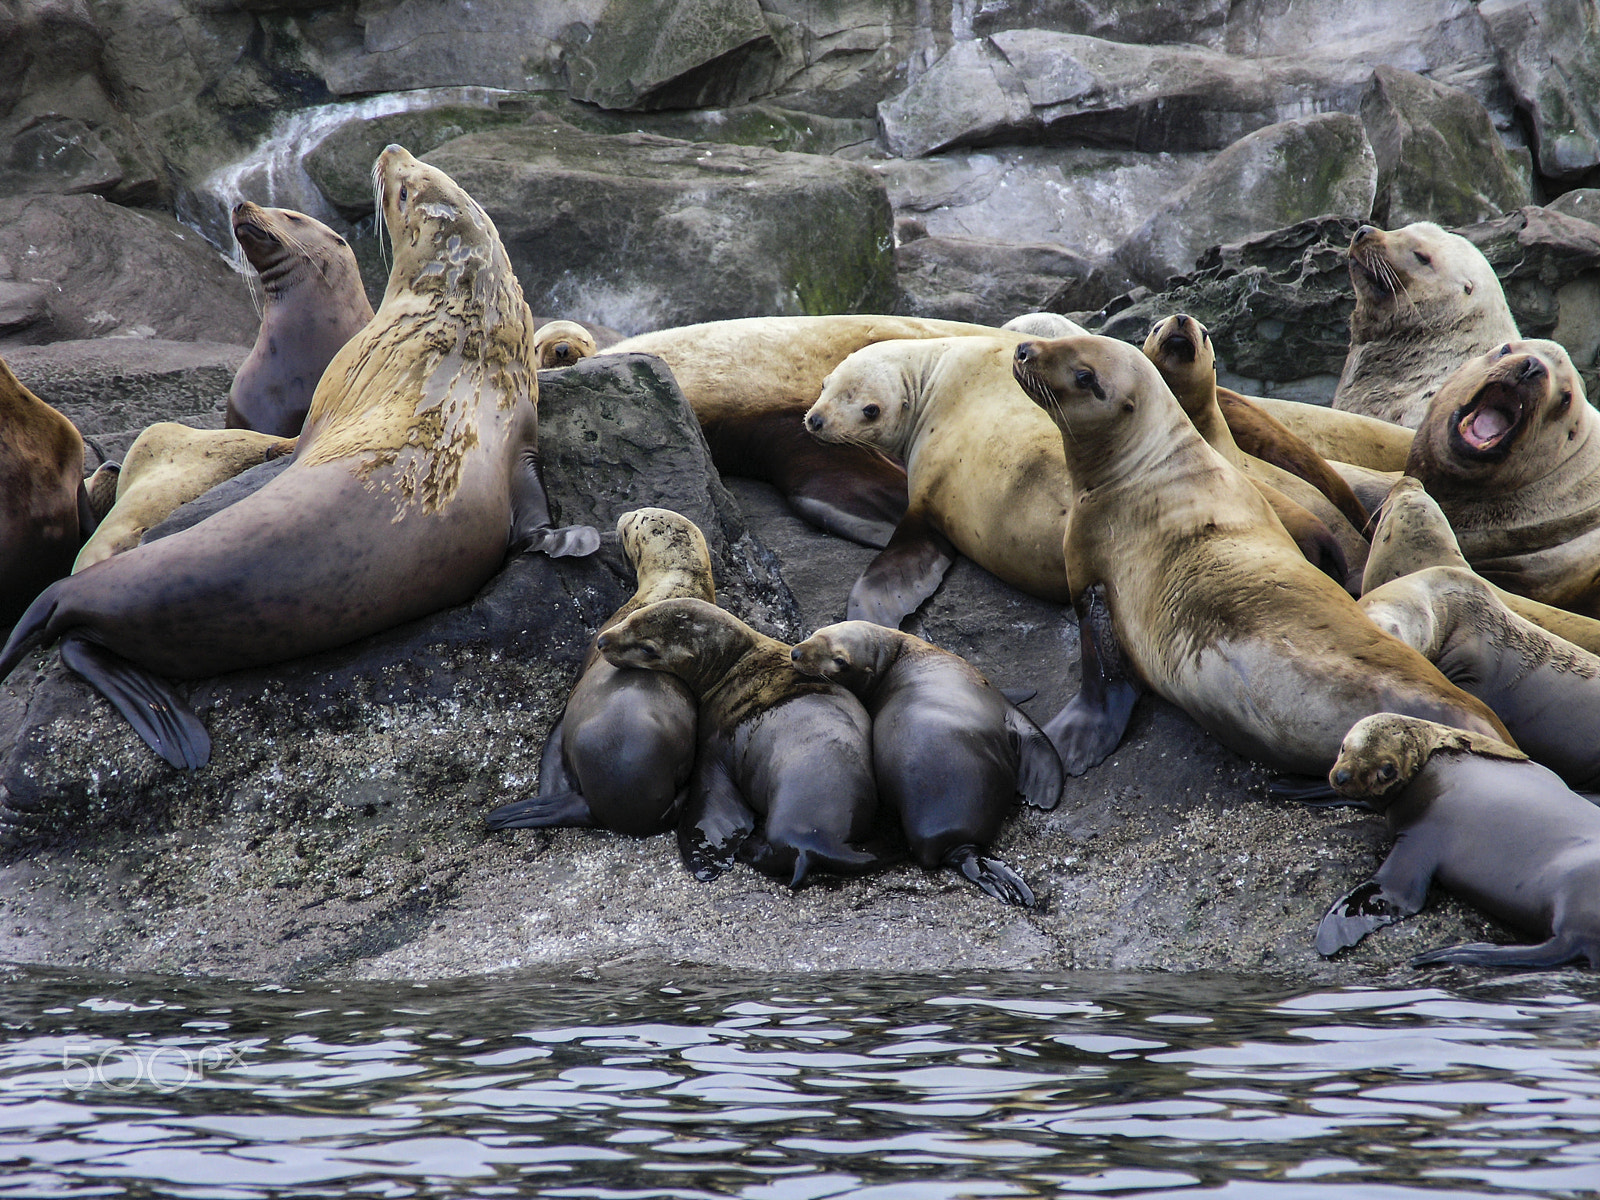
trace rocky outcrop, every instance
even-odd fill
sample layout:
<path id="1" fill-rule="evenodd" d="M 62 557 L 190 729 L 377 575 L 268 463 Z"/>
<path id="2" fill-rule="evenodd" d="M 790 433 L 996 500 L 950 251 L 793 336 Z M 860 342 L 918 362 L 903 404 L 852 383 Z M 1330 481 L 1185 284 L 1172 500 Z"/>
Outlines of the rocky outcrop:
<path id="1" fill-rule="evenodd" d="M 1600 166 L 1600 19 L 1589 0 L 1483 0 L 1478 9 L 1488 28 L 1508 84 L 1532 126 L 1538 169 L 1549 178 L 1567 183 L 1596 182 L 1593 177 Z"/>
<path id="2" fill-rule="evenodd" d="M 903 229 L 896 259 L 901 298 L 899 312 L 911 316 L 927 316 L 997 326 L 1022 313 L 1038 309 L 1051 298 L 1079 294 L 1069 291 L 1074 281 L 1087 287 L 1093 264 L 1063 247 L 1049 244 L 1026 245 L 940 237 L 922 237 L 907 242 Z"/>

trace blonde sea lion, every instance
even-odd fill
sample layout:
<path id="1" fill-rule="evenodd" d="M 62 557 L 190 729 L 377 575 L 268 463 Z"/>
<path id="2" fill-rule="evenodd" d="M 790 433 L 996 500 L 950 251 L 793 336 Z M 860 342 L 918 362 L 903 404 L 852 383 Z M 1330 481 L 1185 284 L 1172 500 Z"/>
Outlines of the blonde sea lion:
<path id="1" fill-rule="evenodd" d="M 1328 779 L 1337 791 L 1382 813 L 1397 841 L 1375 876 L 1336 901 L 1319 924 L 1315 947 L 1325 956 L 1354 945 L 1369 933 L 1420 911 L 1433 882 L 1511 926 L 1547 940 L 1535 945 L 1465 944 L 1431 951 L 1413 959 L 1413 965 L 1448 963 L 1489 966 L 1547 968 L 1582 959 L 1600 968 L 1600 809 L 1567 787 L 1555 774 L 1496 740 L 1411 717 L 1382 713 L 1363 719 L 1348 732 Z"/>
<path id="2" fill-rule="evenodd" d="M 145 429 L 129 449 L 116 477 L 116 501 L 79 552 L 72 569 L 75 573 L 138 544 L 145 531 L 161 523 L 179 507 L 254 465 L 294 452 L 295 441 L 244 429 L 202 430 L 171 422 L 160 422 Z"/>
<path id="3" fill-rule="evenodd" d="M 232 209 L 232 228 L 242 253 L 257 273 L 263 294 L 262 324 L 254 346 L 236 373 L 229 396 L 224 425 L 282 437 L 297 436 L 324 370 L 340 348 L 373 318 L 354 254 L 345 239 L 321 222 L 302 213 L 243 202 Z"/>
<path id="4" fill-rule="evenodd" d="M 735 855 L 797 888 L 815 867 L 856 875 L 886 862 L 882 856 L 859 845 L 873 832 L 878 806 L 872 771 L 870 721 L 859 700 L 837 684 L 801 675 L 791 667 L 790 646 L 755 631 L 730 614 L 700 599 L 670 599 L 645 607 L 599 635 L 598 648 L 612 665 L 668 672 L 680 678 L 698 698 L 699 747 L 689 801 L 679 825 L 680 848 L 687 866 L 703 881 L 725 872 Z M 764 817 L 762 832 L 755 833 L 756 815 Z"/>
<path id="5" fill-rule="evenodd" d="M 800 673 L 833 680 L 859 697 L 871 717 L 874 772 L 880 796 L 896 810 L 914 858 L 924 869 L 950 868 L 1002 902 L 1030 907 L 1036 903 L 1031 888 L 1005 864 L 985 853 L 1020 794 L 1031 807 L 1054 809 L 1062 791 L 1062 770 L 1054 748 L 1037 726 L 964 659 L 911 635 L 863 620 L 827 626 L 793 648 L 790 659 Z"/>
<path id="6" fill-rule="evenodd" d="M 1081 628 L 1083 680 L 1078 696 L 1046 728 L 1069 774 L 1080 774 L 1116 748 L 1142 683 L 1181 708 L 1229 747 L 1283 771 L 1324 774 L 1351 724 L 1374 711 L 1410 712 L 1509 740 L 1503 725 L 1482 702 L 1458 689 L 1416 651 L 1378 629 L 1340 586 L 1305 561 L 1254 486 L 1200 437 L 1150 361 L 1134 347 L 1103 337 L 1021 343 L 1014 354 L 1017 381 L 1057 425 L 1076 496 L 1066 529 L 1065 558 Z"/>
<path id="7" fill-rule="evenodd" d="M 157 753 L 174 765 L 197 767 L 209 757 L 209 736 L 172 687 L 156 676 L 195 678 L 311 654 L 467 600 L 499 568 L 509 548 L 557 555 L 591 553 L 600 539 L 591 527 L 552 528 L 537 459 L 537 379 L 532 360 L 532 320 L 495 227 L 479 205 L 447 176 L 392 144 L 379 156 L 373 173 L 395 257 L 384 301 L 373 321 L 334 356 L 317 390 L 291 464 L 261 489 L 190 528 L 115 556 L 47 588 L 18 623 L 0 656 L 0 678 L 11 672 L 35 637 L 62 638 L 62 660 L 105 694 Z"/>
<path id="8" fill-rule="evenodd" d="M 1590 617 L 1600 617 L 1600 415 L 1586 401 L 1583 383 L 1563 348 L 1552 341 L 1511 341 L 1466 362 L 1441 385 L 1416 436 L 1405 473 L 1418 479 L 1440 506 L 1472 568 L 1498 587 Z"/>
<path id="9" fill-rule="evenodd" d="M 582 325 L 574 321 L 558 320 L 541 325 L 535 332 L 534 347 L 538 366 L 542 369 L 551 369 L 569 366 L 598 352 L 596 338 Z"/>
<path id="10" fill-rule="evenodd" d="M 1238 397 L 1271 417 L 1304 441 L 1346 479 L 1360 496 L 1360 488 L 1341 468 L 1342 464 L 1377 472 L 1401 472 L 1404 468 L 1413 438 L 1412 430 L 1379 419 L 1303 402 L 1256 396 L 1243 396 L 1226 388 L 1218 388 L 1219 402 L 1229 405 L 1232 397 Z"/>
<path id="11" fill-rule="evenodd" d="M 597 649 L 598 637 L 644 606 L 666 599 L 688 597 L 715 603 L 715 589 L 709 552 L 701 531 L 687 517 L 663 508 L 642 508 L 621 515 L 616 527 L 623 549 L 637 574 L 637 592 L 600 627 L 562 714 L 551 731 L 541 761 L 538 796 L 494 809 L 486 819 L 490 829 L 537 827 L 598 827 L 641 837 L 669 830 L 686 797 L 696 750 L 696 698 L 679 678 L 664 671 L 614 667 Z"/>
<path id="12" fill-rule="evenodd" d="M 1521 337 L 1492 266 L 1471 242 L 1430 222 L 1419 222 L 1388 232 L 1365 224 L 1355 232 L 1349 249 L 1350 275 L 1357 303 L 1350 319 L 1350 347 L 1332 403 L 1334 409 L 1370 416 L 1414 429 L 1422 420 L 1438 387 L 1464 360 Z"/>

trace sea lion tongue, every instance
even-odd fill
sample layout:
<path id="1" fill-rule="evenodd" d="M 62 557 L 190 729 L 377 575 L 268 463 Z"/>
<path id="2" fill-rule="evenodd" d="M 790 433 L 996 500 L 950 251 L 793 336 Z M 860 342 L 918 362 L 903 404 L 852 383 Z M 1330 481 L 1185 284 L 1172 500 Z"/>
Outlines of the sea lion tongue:
<path id="1" fill-rule="evenodd" d="M 1460 420 L 1459 430 L 1463 441 L 1476 450 L 1487 450 L 1496 445 L 1519 421 L 1522 411 L 1520 400 L 1511 389 L 1491 384 L 1480 396 L 1475 407 Z"/>
<path id="2" fill-rule="evenodd" d="M 1497 409 L 1486 409 L 1478 412 L 1472 420 L 1470 432 L 1479 443 L 1489 443 L 1496 439 L 1510 427 L 1505 414 Z"/>

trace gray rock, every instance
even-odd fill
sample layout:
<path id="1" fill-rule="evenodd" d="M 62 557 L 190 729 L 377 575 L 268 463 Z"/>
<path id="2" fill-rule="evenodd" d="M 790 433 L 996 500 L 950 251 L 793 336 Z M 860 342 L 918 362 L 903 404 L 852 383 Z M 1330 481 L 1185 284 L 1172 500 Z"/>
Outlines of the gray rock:
<path id="1" fill-rule="evenodd" d="M 818 156 L 673 141 L 648 135 L 594 136 L 550 124 L 472 135 L 445 144 L 426 156 L 482 203 L 495 221 L 532 308 L 633 333 L 694 322 L 754 315 L 793 315 L 888 310 L 895 298 L 890 208 L 880 182 L 864 167 Z"/>
<path id="2" fill-rule="evenodd" d="M 1023 78 L 988 39 L 955 44 L 939 63 L 899 95 L 878 105 L 878 115 L 885 143 L 897 156 L 916 157 L 955 145 L 981 145 L 992 142 L 1037 140 L 1040 129 Z"/>
<path id="3" fill-rule="evenodd" d="M 777 83 L 769 101 L 794 110 L 845 118 L 875 118 L 877 103 L 900 90 L 948 50 L 956 38 L 962 5 L 951 5 L 947 22 L 918 0 L 831 0 L 825 5 L 806 0 L 763 0 L 762 7 L 774 28 L 774 37 L 784 43 L 785 65 L 792 73 Z"/>
<path id="4" fill-rule="evenodd" d="M 49 303 L 50 289 L 44 285 L 0 280 L 0 338 L 22 331 L 47 319 L 49 315 Z"/>
<path id="5" fill-rule="evenodd" d="M 1482 0 L 1478 9 L 1489 30 L 1500 64 L 1518 105 L 1532 125 L 1534 149 L 1540 172 L 1556 180 L 1577 181 L 1600 168 L 1600 25 L 1590 0 Z"/>
<path id="6" fill-rule="evenodd" d="M 1497 217 L 1531 201 L 1528 166 L 1518 162 L 1496 135 L 1488 111 L 1466 91 L 1433 82 L 1413 72 L 1380 65 L 1361 101 L 1361 118 L 1378 164 L 1377 191 L 1372 210 L 1374 222 L 1388 229 L 1419 221 L 1429 221 L 1448 226 L 1468 224 Z"/>
<path id="7" fill-rule="evenodd" d="M 1021 245 L 963 239 L 926 237 L 901 244 L 896 254 L 901 297 L 896 310 L 906 315 L 999 325 L 1016 315 L 1039 308 L 1047 299 L 1068 295 L 1082 301 L 1073 307 L 1091 307 L 1107 298 L 1086 288 L 1071 291 L 1072 280 L 1087 285 L 1092 269 L 1091 262 L 1063 247 L 1049 244 Z"/>
<path id="8" fill-rule="evenodd" d="M 1376 161 L 1359 119 L 1345 114 L 1330 113 L 1270 126 L 1247 135 L 1215 157 L 1207 167 L 1142 225 L 1116 252 L 1117 261 L 1134 278 L 1153 286 L 1192 269 L 1198 256 L 1210 246 L 1233 242 L 1325 214 L 1363 220 L 1370 214 L 1377 176 Z"/>
<path id="9" fill-rule="evenodd" d="M 0 193 L 13 195 L 35 193 L 73 194 L 89 192 L 106 194 L 123 180 L 123 168 L 92 127 L 79 119 L 52 114 L 30 118 L 12 135 L 0 169 Z"/>
<path id="10" fill-rule="evenodd" d="M 972 16 L 972 32 L 982 37 L 1007 30 L 1036 29 L 1083 35 L 1132 44 L 1191 43 L 1216 46 L 1224 39 L 1234 0 L 1200 0 L 1179 4 L 1164 0 L 988 0 Z"/>
<path id="11" fill-rule="evenodd" d="M 1592 223 L 1600 224 L 1600 188 L 1578 188 L 1567 192 L 1551 201 L 1545 206 L 1547 210 Z"/>

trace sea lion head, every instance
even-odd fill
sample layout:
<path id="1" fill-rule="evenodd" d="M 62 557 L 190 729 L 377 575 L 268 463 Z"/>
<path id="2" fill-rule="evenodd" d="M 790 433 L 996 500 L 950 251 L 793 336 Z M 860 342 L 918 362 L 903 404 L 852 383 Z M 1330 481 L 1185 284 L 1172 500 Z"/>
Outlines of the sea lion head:
<path id="1" fill-rule="evenodd" d="M 346 240 L 327 225 L 305 214 L 288 209 L 264 207 L 245 200 L 232 209 L 232 230 L 241 251 L 256 273 L 269 300 L 305 283 L 317 284 L 335 295 L 364 295 L 356 259 Z"/>
<path id="2" fill-rule="evenodd" d="M 709 550 L 701 530 L 689 519 L 673 511 L 660 508 L 641 508 L 623 514 L 618 518 L 616 527 L 623 549 L 636 572 L 641 589 L 654 584 L 669 585 L 674 593 L 697 595 L 713 601 L 715 594 Z"/>
<path id="3" fill-rule="evenodd" d="M 1436 501 L 1417 478 L 1404 474 L 1389 491 L 1378 514 L 1362 584 L 1363 594 L 1402 576 L 1435 566 L 1466 567 L 1467 563 L 1448 520 Z"/>
<path id="4" fill-rule="evenodd" d="M 509 298 L 513 288 L 517 305 L 523 298 L 495 226 L 482 207 L 442 170 L 420 161 L 399 145 L 391 144 L 375 160 L 373 171 L 375 197 L 387 230 L 395 258 L 384 303 L 398 289 L 418 294 L 457 298 L 491 327 L 512 316 L 520 323 L 523 314 L 500 310 L 513 308 Z"/>
<path id="5" fill-rule="evenodd" d="M 1427 764 L 1433 755 L 1440 752 L 1474 753 L 1514 761 L 1526 760 L 1526 756 L 1512 747 L 1482 734 L 1469 732 L 1419 718 L 1385 712 L 1371 715 L 1354 724 L 1343 740 L 1338 757 L 1328 776 L 1330 785 L 1341 795 L 1367 801 L 1371 808 L 1386 809 Z"/>
<path id="6" fill-rule="evenodd" d="M 804 416 L 806 429 L 821 441 L 863 444 L 895 454 L 903 453 L 914 423 L 913 403 L 921 394 L 921 370 L 916 364 L 927 350 L 920 341 L 890 340 L 867 346 L 847 356 L 824 380 L 821 395 Z"/>
<path id="7" fill-rule="evenodd" d="M 1144 353 L 1156 367 L 1186 413 L 1193 418 L 1215 400 L 1216 390 L 1215 352 L 1207 328 L 1190 315 L 1180 313 L 1168 317 L 1154 327 L 1144 343 Z"/>
<path id="8" fill-rule="evenodd" d="M 571 321 L 557 320 L 539 327 L 534 336 L 534 350 L 540 369 L 552 369 L 570 366 L 584 358 L 592 356 L 598 351 L 595 339 L 582 325 Z"/>
<path id="9" fill-rule="evenodd" d="M 1389 232 L 1363 224 L 1353 236 L 1349 251 L 1349 269 L 1357 303 L 1352 319 L 1352 341 L 1363 342 L 1394 332 L 1396 328 L 1449 322 L 1453 313 L 1466 313 L 1481 308 L 1505 309 L 1503 294 L 1492 267 L 1473 243 L 1430 222 L 1417 222 Z"/>
<path id="10" fill-rule="evenodd" d="M 682 679 L 698 694 L 704 694 L 754 643 L 752 631 L 734 616 L 699 598 L 674 598 L 647 605 L 599 635 L 595 645 L 612 666 L 665 671 Z"/>
<path id="11" fill-rule="evenodd" d="M 847 621 L 822 628 L 793 648 L 790 655 L 794 668 L 802 674 L 830 680 L 859 695 L 883 674 L 895 656 L 899 635 L 885 627 L 866 621 Z"/>
<path id="12" fill-rule="evenodd" d="M 1510 492 L 1537 480 L 1586 445 L 1598 422 L 1586 399 L 1583 384 L 1565 350 L 1555 342 L 1531 339 L 1507 342 L 1464 363 L 1439 388 L 1416 435 L 1406 472 L 1423 478 L 1431 488 L 1467 485 L 1474 491 Z"/>
<path id="13" fill-rule="evenodd" d="M 1050 338 L 1085 335 L 1089 331 L 1060 314 L 1046 311 L 1036 311 L 1022 314 L 1007 321 L 1002 325 L 1002 329 L 1037 338 Z"/>

